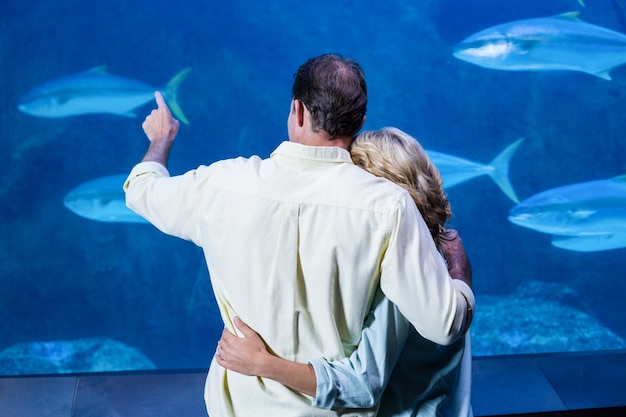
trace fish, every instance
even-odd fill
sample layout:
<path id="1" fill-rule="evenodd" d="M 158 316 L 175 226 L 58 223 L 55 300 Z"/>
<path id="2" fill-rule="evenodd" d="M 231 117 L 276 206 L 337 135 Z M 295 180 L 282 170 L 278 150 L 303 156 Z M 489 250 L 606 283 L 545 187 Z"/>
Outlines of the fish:
<path id="1" fill-rule="evenodd" d="M 573 251 L 590 252 L 608 250 L 626 247 L 626 174 L 614 178 L 584 182 L 558 187 L 541 192 L 521 202 L 510 210 L 508 218 L 514 224 L 543 233 L 552 235 L 551 244 L 556 247 Z"/>
<path id="2" fill-rule="evenodd" d="M 156 88 L 140 81 L 111 74 L 107 71 L 106 66 L 100 66 L 86 71 L 57 78 L 44 83 L 34 88 L 19 100 L 18 109 L 24 113 L 35 116 L 49 118 L 57 118 L 88 114 L 112 114 L 128 117 L 136 117 L 135 109 L 153 100 Z M 166 85 L 163 89 L 163 94 L 175 117 L 185 124 L 190 124 L 178 102 L 178 90 L 179 86 L 187 76 L 191 69 L 187 67 L 175 75 Z"/>
<path id="3" fill-rule="evenodd" d="M 561 70 L 578 71 L 590 74 L 611 81 L 610 71 L 626 62 L 626 35 L 606 28 L 587 23 L 578 18 L 579 12 L 575 11 L 554 16 L 514 21 L 494 26 L 471 35 L 454 47 L 453 54 L 456 58 L 482 67 L 499 70 L 526 71 L 538 71 Z"/>
<path id="4" fill-rule="evenodd" d="M 433 163 L 439 170 L 442 176 L 444 189 L 448 189 L 456 185 L 482 175 L 488 175 L 513 202 L 518 203 L 520 202 L 508 177 L 510 160 L 524 139 L 522 137 L 508 146 L 488 164 L 483 164 L 471 161 L 463 158 L 431 150 L 425 150 Z"/>
<path id="5" fill-rule="evenodd" d="M 65 207 L 77 215 L 91 220 L 103 222 L 142 223 L 149 223 L 145 219 L 128 208 L 125 202 L 125 195 L 122 186 L 127 178 L 127 174 L 120 174 L 98 178 L 79 185 L 68 192 L 65 196 L 63 202 Z"/>

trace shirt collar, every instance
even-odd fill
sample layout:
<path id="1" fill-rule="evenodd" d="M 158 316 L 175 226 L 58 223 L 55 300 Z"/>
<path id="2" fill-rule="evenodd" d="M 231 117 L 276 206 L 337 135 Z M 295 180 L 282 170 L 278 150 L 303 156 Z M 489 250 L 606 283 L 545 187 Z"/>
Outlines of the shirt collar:
<path id="1" fill-rule="evenodd" d="M 278 156 L 286 156 L 286 157 L 303 159 L 320 162 L 335 163 L 353 163 L 349 152 L 345 149 L 335 146 L 310 146 L 288 141 L 284 141 L 272 152 L 271 157 Z"/>

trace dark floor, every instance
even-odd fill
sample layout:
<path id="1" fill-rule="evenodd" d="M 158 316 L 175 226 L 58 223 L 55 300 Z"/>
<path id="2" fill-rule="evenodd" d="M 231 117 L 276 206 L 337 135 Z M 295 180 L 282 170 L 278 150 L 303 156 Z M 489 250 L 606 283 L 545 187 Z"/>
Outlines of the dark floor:
<path id="1" fill-rule="evenodd" d="M 475 416 L 591 417 L 626 416 L 626 350 L 617 352 L 582 353 L 474 358 L 473 371 L 473 405 Z M 22 377 L 0 377 L 0 417 L 206 417 L 203 400 L 204 370 L 175 372 L 131 373 Z"/>

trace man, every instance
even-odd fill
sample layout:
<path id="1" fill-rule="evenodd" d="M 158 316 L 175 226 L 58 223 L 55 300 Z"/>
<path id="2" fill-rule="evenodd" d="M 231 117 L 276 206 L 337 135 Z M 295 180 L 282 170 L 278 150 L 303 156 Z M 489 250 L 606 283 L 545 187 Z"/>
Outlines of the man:
<path id="1" fill-rule="evenodd" d="M 307 364 L 298 364 L 272 355 L 261 338 L 241 321 L 235 319 L 235 324 L 245 337 L 238 337 L 225 330 L 219 343 L 215 358 L 221 366 L 239 373 L 273 379 L 293 389 L 314 397 L 313 405 L 322 408 L 358 408 L 371 407 L 381 401 L 377 417 L 471 417 L 471 351 L 469 334 L 448 346 L 435 344 L 419 335 L 381 292 L 377 292 L 371 311 L 364 325 L 358 347 L 349 357 L 336 361 L 328 361 L 324 358 L 313 359 Z M 416 139 L 397 128 L 386 127 L 378 130 L 359 133 L 351 143 L 350 152 L 354 163 L 372 174 L 386 178 L 408 190 L 429 229 L 436 246 L 446 260 L 451 277 L 462 280 L 472 288 L 472 275 L 470 263 L 461 240 L 456 230 L 447 228 L 452 212 L 440 173 Z M 315 369 L 315 378 L 307 378 L 309 363 Z"/>
<path id="2" fill-rule="evenodd" d="M 439 344 L 450 344 L 463 335 L 470 323 L 474 297 L 468 286 L 451 279 L 424 222 L 407 192 L 386 180 L 375 177 L 354 165 L 347 149 L 366 119 L 367 89 L 362 70 L 355 61 L 331 54 L 310 59 L 299 68 L 294 80 L 288 124 L 289 141 L 281 143 L 267 160 L 256 157 L 219 161 L 171 178 L 165 166 L 179 127 L 159 93 L 154 93 L 159 107 L 148 116 L 142 126 L 151 143 L 142 162 L 134 167 L 125 184 L 128 206 L 164 232 L 193 242 L 203 248 L 224 327 L 236 334 L 233 318 L 238 316 L 259 332 L 278 356 L 301 363 L 320 356 L 334 361 L 352 353 L 359 341 L 362 326 L 378 286 L 423 336 Z M 211 417 L 260 415 L 293 416 L 374 415 L 374 409 L 338 411 L 314 409 L 310 398 L 272 380 L 242 375 L 219 366 L 214 358 L 210 367 L 205 388 L 206 409 Z"/>

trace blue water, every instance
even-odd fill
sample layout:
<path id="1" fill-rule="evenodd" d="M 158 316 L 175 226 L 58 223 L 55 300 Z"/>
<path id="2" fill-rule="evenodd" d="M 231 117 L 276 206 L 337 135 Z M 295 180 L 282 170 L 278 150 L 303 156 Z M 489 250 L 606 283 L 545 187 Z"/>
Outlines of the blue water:
<path id="1" fill-rule="evenodd" d="M 100 177 L 128 172 L 148 147 L 140 123 L 153 106 L 139 107 L 137 118 L 108 115 L 89 115 L 50 119 L 27 115 L 16 110 L 19 99 L 35 86 L 55 78 L 106 64 L 110 73 L 139 80 L 159 88 L 184 67 L 193 69 L 178 91 L 180 104 L 191 123 L 182 127 L 168 166 L 173 174 L 223 158 L 256 154 L 266 157 L 285 136 L 292 75 L 308 57 L 334 51 L 359 60 L 365 71 L 370 93 L 366 129 L 394 125 L 414 135 L 428 148 L 486 164 L 515 139 L 526 138 L 512 159 L 509 178 L 520 199 L 562 185 L 614 177 L 626 173 L 626 66 L 614 69 L 612 82 L 579 72 L 537 73 L 488 70 L 453 58 L 452 47 L 477 30 L 508 21 L 578 10 L 585 21 L 626 33 L 626 6 L 615 0 L 585 0 L 586 7 L 575 0 L 510 0 L 504 5 L 500 0 L 347 1 L 290 2 L 237 0 L 226 2 L 192 0 L 183 2 L 110 0 L 105 2 L 59 0 L 48 2 L 3 2 L 0 6 L 0 55 L 2 82 L 0 93 L 0 234 L 0 351 L 16 344 L 106 336 L 143 352 L 159 369 L 207 367 L 222 327 L 213 300 L 201 251 L 192 244 L 162 234 L 149 225 L 94 222 L 75 215 L 63 206 L 64 195 L 79 184 Z M 626 249 L 584 253 L 553 248 L 549 236 L 511 224 L 506 217 L 514 203 L 485 175 L 447 190 L 454 212 L 453 224 L 461 233 L 473 266 L 475 293 L 480 297 L 507 297 L 524 283 L 540 281 L 550 289 L 566 287 L 566 305 L 593 318 L 617 337 L 626 340 L 626 310 L 622 301 L 626 288 Z M 565 321 L 550 324 L 567 330 L 573 324 Z M 512 329 L 507 340 L 529 331 Z M 546 343 L 544 351 L 560 350 Z M 599 343 L 598 349 L 615 347 Z"/>

